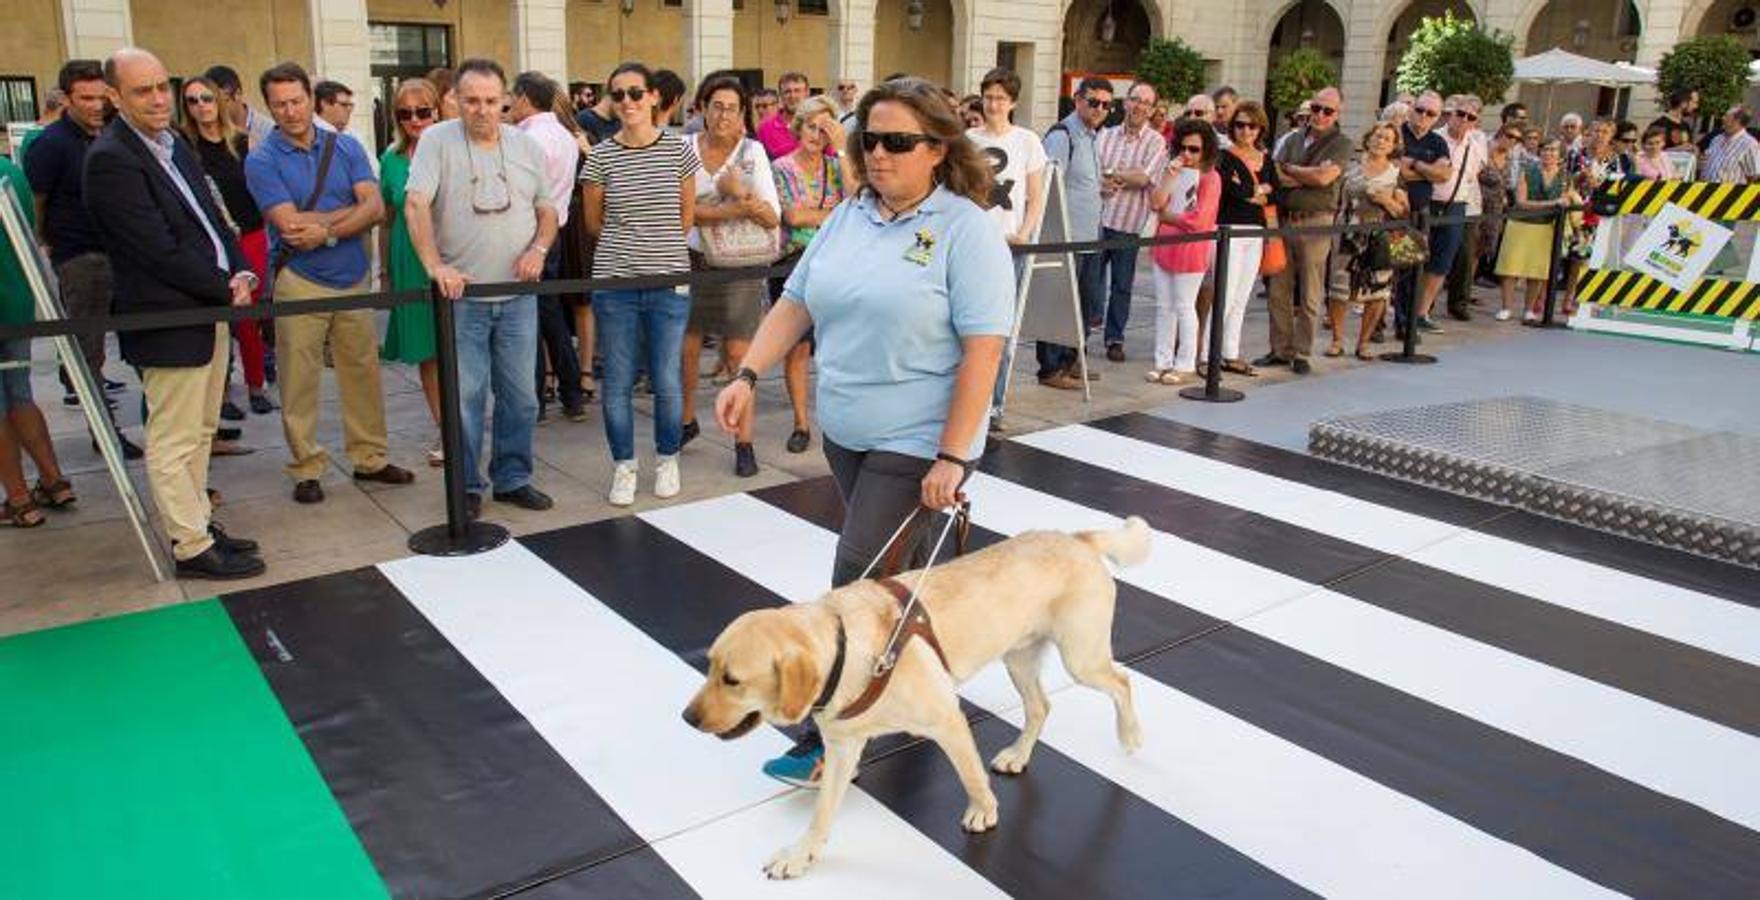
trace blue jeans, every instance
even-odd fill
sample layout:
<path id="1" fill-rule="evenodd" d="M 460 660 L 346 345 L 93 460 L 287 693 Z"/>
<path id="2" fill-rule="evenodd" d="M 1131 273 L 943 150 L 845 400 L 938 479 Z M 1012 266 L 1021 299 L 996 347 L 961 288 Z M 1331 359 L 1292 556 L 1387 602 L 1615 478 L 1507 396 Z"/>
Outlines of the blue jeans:
<path id="1" fill-rule="evenodd" d="M 603 360 L 602 398 L 606 431 L 614 462 L 629 461 L 635 459 L 633 394 L 638 358 L 645 349 L 647 371 L 653 388 L 656 450 L 662 457 L 679 453 L 682 437 L 682 393 L 680 366 L 683 336 L 689 315 L 689 298 L 673 289 L 595 291 L 592 301 L 597 327 L 598 348 Z"/>
<path id="2" fill-rule="evenodd" d="M 1103 314 L 1105 299 L 1105 271 L 1103 255 L 1099 252 L 1075 254 L 1078 295 L 1083 319 L 1084 334 L 1088 333 Z M 1035 351 L 1039 365 L 1038 376 L 1042 379 L 1075 365 L 1078 357 L 1074 348 L 1040 340 Z"/>
<path id="3" fill-rule="evenodd" d="M 463 460 L 467 491 L 480 494 L 490 486 L 496 492 L 514 491 L 529 484 L 533 468 L 533 435 L 537 410 L 537 397 L 532 379 L 538 338 L 536 297 L 522 294 L 504 301 L 489 302 L 472 300 L 455 303 L 455 330 L 458 354 Z M 480 465 L 487 394 L 492 389 L 494 396 L 492 453 L 487 483 L 483 478 Z"/>
<path id="4" fill-rule="evenodd" d="M 1110 287 L 1106 306 L 1103 339 L 1105 345 L 1122 343 L 1124 339 L 1123 333 L 1128 323 L 1132 298 L 1132 287 L 1137 263 L 1138 247 L 1104 250 L 1101 254 L 1110 277 Z M 1102 240 L 1132 239 L 1139 236 L 1135 233 L 1102 227 Z"/>

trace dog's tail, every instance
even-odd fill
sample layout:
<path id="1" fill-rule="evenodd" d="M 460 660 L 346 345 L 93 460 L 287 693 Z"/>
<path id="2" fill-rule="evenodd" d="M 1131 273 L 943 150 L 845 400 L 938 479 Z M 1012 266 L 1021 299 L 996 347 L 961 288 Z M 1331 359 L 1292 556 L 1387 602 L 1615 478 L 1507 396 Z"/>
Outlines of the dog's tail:
<path id="1" fill-rule="evenodd" d="M 1139 516 L 1129 516 L 1121 529 L 1077 532 L 1074 536 L 1117 565 L 1128 566 L 1139 564 L 1147 558 L 1150 547 L 1150 530 L 1145 521 Z"/>

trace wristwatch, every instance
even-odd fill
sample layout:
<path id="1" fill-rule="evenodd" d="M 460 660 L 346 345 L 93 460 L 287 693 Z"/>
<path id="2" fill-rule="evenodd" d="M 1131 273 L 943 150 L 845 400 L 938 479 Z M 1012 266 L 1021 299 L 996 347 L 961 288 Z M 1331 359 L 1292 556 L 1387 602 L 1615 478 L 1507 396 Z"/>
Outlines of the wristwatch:
<path id="1" fill-rule="evenodd" d="M 735 380 L 740 380 L 746 382 L 751 389 L 755 390 L 759 376 L 755 371 L 749 367 L 742 366 L 738 370 L 735 376 Z"/>
<path id="2" fill-rule="evenodd" d="M 324 246 L 328 248 L 333 248 L 337 246 L 338 241 L 329 225 L 325 225 L 326 235 L 324 241 Z"/>

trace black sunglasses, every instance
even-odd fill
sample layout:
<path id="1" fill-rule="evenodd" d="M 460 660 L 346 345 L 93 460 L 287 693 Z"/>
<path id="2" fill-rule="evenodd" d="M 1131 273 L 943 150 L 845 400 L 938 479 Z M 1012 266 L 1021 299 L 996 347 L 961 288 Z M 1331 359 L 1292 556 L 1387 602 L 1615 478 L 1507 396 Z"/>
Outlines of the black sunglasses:
<path id="1" fill-rule="evenodd" d="M 879 147 L 884 147 L 888 154 L 897 155 L 910 153 L 920 144 L 936 145 L 940 140 L 933 136 L 918 133 L 862 131 L 860 138 L 861 147 L 865 153 L 872 153 Z"/>
<path id="2" fill-rule="evenodd" d="M 1179 147 L 1180 152 L 1201 155 L 1205 148 L 1200 144 L 1186 144 L 1182 143 Z"/>
<path id="3" fill-rule="evenodd" d="M 1235 130 L 1241 130 L 1248 129 L 1259 130 L 1260 126 L 1254 122 L 1246 120 L 1236 120 L 1231 123 L 1231 128 Z"/>
<path id="4" fill-rule="evenodd" d="M 1454 115 L 1459 118 L 1466 119 L 1467 121 L 1474 122 L 1478 121 L 1480 118 L 1479 114 L 1465 110 L 1455 110 Z"/>
<path id="5" fill-rule="evenodd" d="M 397 122 L 407 122 L 413 120 L 431 120 L 436 112 L 432 107 L 423 107 L 413 108 L 398 108 L 394 114 Z"/>
<path id="6" fill-rule="evenodd" d="M 1425 117 L 1436 117 L 1442 114 L 1438 110 L 1430 108 L 1414 108 L 1414 114 Z"/>
<path id="7" fill-rule="evenodd" d="M 626 97 L 632 101 L 638 102 L 644 99 L 648 91 L 641 87 L 633 87 L 626 89 L 614 89 L 608 92 L 608 96 L 615 103 L 623 103 Z"/>
<path id="8" fill-rule="evenodd" d="M 1337 113 L 1337 109 L 1329 106 L 1314 104 L 1310 106 L 1310 110 L 1313 115 L 1333 115 Z"/>
<path id="9" fill-rule="evenodd" d="M 215 95 L 207 93 L 193 94 L 184 96 L 184 101 L 186 105 L 193 105 L 200 104 L 205 105 L 215 103 L 216 99 Z"/>

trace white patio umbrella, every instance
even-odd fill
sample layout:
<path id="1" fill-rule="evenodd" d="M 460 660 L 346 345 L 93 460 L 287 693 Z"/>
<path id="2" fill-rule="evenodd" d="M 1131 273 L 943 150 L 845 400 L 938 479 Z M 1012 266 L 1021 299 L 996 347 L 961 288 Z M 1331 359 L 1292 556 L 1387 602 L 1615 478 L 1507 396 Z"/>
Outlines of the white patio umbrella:
<path id="1" fill-rule="evenodd" d="M 1559 84 L 1589 84 L 1607 87 L 1624 88 L 1636 85 L 1654 83 L 1656 76 L 1654 71 L 1635 66 L 1613 63 L 1582 56 L 1555 47 L 1542 53 L 1520 59 L 1514 62 L 1514 81 L 1548 85 L 1545 122 L 1551 119 L 1552 86 Z"/>

